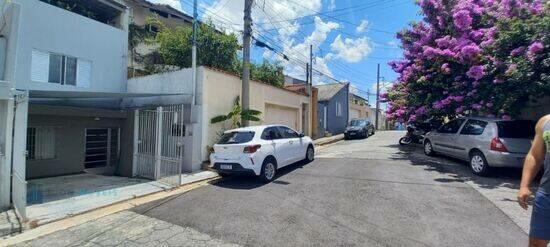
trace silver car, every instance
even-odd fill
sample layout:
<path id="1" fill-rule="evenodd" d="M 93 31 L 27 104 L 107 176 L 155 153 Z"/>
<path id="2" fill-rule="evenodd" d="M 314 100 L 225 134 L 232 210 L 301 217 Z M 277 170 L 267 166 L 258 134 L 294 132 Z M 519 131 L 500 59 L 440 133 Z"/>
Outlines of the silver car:
<path id="1" fill-rule="evenodd" d="M 535 132 L 535 122 L 526 120 L 505 120 L 493 118 L 468 117 L 466 118 L 459 118 L 446 123 L 436 130 L 426 134 L 424 141 L 424 153 L 430 156 L 440 154 L 467 161 L 473 173 L 477 175 L 484 176 L 488 175 L 493 167 L 522 167 L 524 159 L 530 148 Z"/>

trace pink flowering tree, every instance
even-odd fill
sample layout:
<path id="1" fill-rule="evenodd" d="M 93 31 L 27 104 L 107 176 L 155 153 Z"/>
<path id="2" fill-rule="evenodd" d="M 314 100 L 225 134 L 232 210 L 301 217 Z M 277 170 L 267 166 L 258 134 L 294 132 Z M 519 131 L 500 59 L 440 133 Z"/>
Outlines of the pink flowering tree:
<path id="1" fill-rule="evenodd" d="M 397 34 L 404 52 L 404 59 L 390 62 L 390 66 L 400 75 L 393 87 L 387 94 L 382 95 L 382 100 L 388 101 L 387 113 L 389 117 L 401 121 L 412 121 L 433 117 L 437 118 L 470 115 L 495 116 L 505 118 L 515 117 L 529 100 L 534 100 L 550 93 L 550 3 L 542 0 L 421 0 L 419 2 L 424 18 L 423 22 L 414 23 L 408 28 Z"/>

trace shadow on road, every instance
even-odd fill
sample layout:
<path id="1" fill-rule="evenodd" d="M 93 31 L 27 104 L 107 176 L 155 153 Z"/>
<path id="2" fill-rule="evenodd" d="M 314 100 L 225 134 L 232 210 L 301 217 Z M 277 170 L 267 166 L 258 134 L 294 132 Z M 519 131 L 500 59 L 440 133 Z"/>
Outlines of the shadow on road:
<path id="1" fill-rule="evenodd" d="M 231 189 L 242 190 L 249 190 L 261 187 L 267 184 L 262 181 L 257 177 L 253 175 L 239 175 L 235 174 L 227 177 L 213 184 L 215 186 Z M 285 175 L 294 171 L 302 168 L 309 163 L 301 161 L 277 170 L 276 179 L 271 183 L 279 185 L 289 185 L 290 183 L 282 179 Z"/>
<path id="2" fill-rule="evenodd" d="M 438 178 L 434 181 L 445 183 L 470 181 L 482 188 L 488 189 L 507 188 L 518 189 L 521 177 L 521 169 L 515 168 L 497 168 L 487 177 L 482 177 L 472 174 L 466 162 L 457 159 L 441 156 L 429 157 L 424 154 L 422 148 L 418 145 L 402 146 L 398 144 L 384 146 L 388 148 L 395 149 L 395 153 L 389 158 L 393 160 L 404 160 L 409 161 L 411 165 L 418 166 L 425 166 L 425 170 L 438 172 L 451 177 L 449 178 Z"/>

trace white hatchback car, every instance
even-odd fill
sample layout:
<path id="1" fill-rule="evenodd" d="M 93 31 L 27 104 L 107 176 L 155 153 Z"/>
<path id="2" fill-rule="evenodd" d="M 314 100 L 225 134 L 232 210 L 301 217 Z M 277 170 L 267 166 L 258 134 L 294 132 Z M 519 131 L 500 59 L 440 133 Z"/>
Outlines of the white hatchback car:
<path id="1" fill-rule="evenodd" d="M 268 182 L 272 181 L 275 177 L 278 169 L 303 160 L 310 162 L 314 159 L 314 145 L 311 138 L 303 135 L 286 126 L 278 125 L 256 126 L 235 129 L 224 132 L 219 142 L 214 145 L 214 153 L 210 154 L 211 167 L 223 175 L 227 174 L 244 173 L 253 174 Z"/>

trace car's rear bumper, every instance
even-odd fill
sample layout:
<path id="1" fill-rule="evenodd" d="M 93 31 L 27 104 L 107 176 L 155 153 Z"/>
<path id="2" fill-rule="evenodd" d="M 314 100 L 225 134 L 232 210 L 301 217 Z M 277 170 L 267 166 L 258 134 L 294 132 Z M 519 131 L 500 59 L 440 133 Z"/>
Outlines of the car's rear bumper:
<path id="1" fill-rule="evenodd" d="M 247 156 L 243 156 L 238 159 L 223 159 L 223 157 L 218 157 L 214 154 L 210 155 L 211 168 L 219 172 L 236 174 L 237 173 L 247 173 L 256 175 L 260 175 L 261 169 L 261 157 L 255 155 Z M 222 165 L 232 165 L 230 169 L 222 169 Z"/>
<path id="2" fill-rule="evenodd" d="M 214 163 L 211 168 L 217 171 L 217 172 L 231 174 L 245 174 L 256 175 L 255 171 L 252 169 L 245 168 L 241 165 L 237 163 L 232 163 L 223 162 L 219 163 Z M 222 165 L 230 165 L 232 169 L 223 168 L 222 170 Z"/>
<path id="3" fill-rule="evenodd" d="M 346 138 L 349 138 L 360 137 L 365 133 L 362 131 L 346 131 L 344 134 Z"/>
<path id="4" fill-rule="evenodd" d="M 519 168 L 523 167 L 524 159 L 525 161 L 526 154 L 517 153 L 513 153 L 493 151 L 488 151 L 485 155 L 486 158 L 488 163 L 491 167 L 508 167 Z"/>

